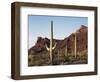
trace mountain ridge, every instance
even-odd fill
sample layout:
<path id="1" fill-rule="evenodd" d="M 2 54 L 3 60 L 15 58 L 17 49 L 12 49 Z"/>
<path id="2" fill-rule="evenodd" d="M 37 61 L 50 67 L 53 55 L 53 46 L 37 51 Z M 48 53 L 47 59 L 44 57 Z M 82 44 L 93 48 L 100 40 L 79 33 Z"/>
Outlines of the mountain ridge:
<path id="1" fill-rule="evenodd" d="M 86 36 L 87 35 L 87 26 L 81 25 L 80 28 L 75 33 L 70 34 L 68 37 L 64 38 L 65 39 L 59 40 L 59 39 L 53 39 L 53 45 L 56 42 L 57 43 L 57 47 L 56 47 L 55 52 L 57 49 L 60 49 L 64 47 L 66 47 L 65 45 L 68 45 L 68 49 L 71 50 L 69 48 L 71 48 L 71 46 L 73 46 L 74 44 L 72 45 L 73 42 L 75 41 L 73 39 L 74 38 L 74 35 L 76 33 L 76 35 L 78 38 L 77 39 L 80 39 L 80 42 L 85 44 L 86 47 L 87 45 L 86 43 L 88 42 L 86 41 L 87 36 Z M 32 50 L 38 53 L 39 52 L 43 51 L 43 50 L 46 50 L 45 45 L 47 44 L 47 46 L 49 47 L 49 44 L 50 44 L 50 40 L 46 37 L 45 38 L 42 38 L 42 37 L 38 37 L 36 44 L 34 46 L 29 49 L 29 54 L 30 54 L 30 52 Z M 81 44 L 79 42 L 76 43 Z M 84 48 L 80 49 L 83 50 Z M 82 39 L 85 39 L 82 41 Z M 81 38 L 82 36 L 83 38 Z M 80 38 L 79 38 L 80 37 Z M 81 39 L 80 39 L 81 38 Z M 84 41 L 85 40 L 85 41 Z M 81 45 L 82 46 L 82 45 Z"/>

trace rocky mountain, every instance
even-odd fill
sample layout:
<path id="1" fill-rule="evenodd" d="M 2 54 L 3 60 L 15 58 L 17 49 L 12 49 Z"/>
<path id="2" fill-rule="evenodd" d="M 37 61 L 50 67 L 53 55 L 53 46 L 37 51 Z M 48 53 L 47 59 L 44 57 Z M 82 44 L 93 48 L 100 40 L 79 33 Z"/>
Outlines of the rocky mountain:
<path id="1" fill-rule="evenodd" d="M 56 53 L 57 53 L 59 49 L 62 53 L 66 50 L 65 49 L 67 45 L 67 50 L 70 54 L 73 50 L 74 51 L 75 42 L 75 38 L 73 37 L 75 37 L 75 33 L 72 33 L 72 34 L 62 40 L 53 39 L 53 45 L 56 41 L 57 45 L 54 51 Z M 76 32 L 76 41 L 77 45 L 76 43 L 77 48 L 77 52 L 80 52 L 87 49 L 87 38 L 88 28 L 86 26 L 82 25 L 80 27 Z M 46 48 L 46 43 L 49 48 L 50 40 L 47 38 L 38 37 L 36 44 L 31 48 L 29 50 L 29 55 L 32 51 L 33 52 L 36 54 L 46 51 L 47 51 Z"/>
<path id="2" fill-rule="evenodd" d="M 87 52 L 88 52 L 87 49 L 88 45 L 87 47 L 88 40 L 87 42 L 88 38 L 88 28 L 86 26 L 82 25 L 81 25 L 79 29 L 76 30 L 76 32 L 71 34 L 67 37 L 62 40 L 54 39 L 53 40 L 53 46 L 56 42 L 57 44 L 54 50 L 53 51 L 53 55 L 52 53 L 53 59 L 53 65 L 61 65 L 76 64 L 86 64 L 87 62 L 87 55 L 88 57 Z M 46 38 L 38 37 L 36 44 L 28 50 L 28 66 L 37 66 L 52 65 L 52 64 L 50 60 L 50 53 L 48 50 L 47 52 L 46 45 L 49 47 L 50 43 L 50 39 Z M 75 58 L 75 49 L 76 51 L 77 56 Z M 76 49 L 75 46 L 75 42 L 76 44 Z"/>

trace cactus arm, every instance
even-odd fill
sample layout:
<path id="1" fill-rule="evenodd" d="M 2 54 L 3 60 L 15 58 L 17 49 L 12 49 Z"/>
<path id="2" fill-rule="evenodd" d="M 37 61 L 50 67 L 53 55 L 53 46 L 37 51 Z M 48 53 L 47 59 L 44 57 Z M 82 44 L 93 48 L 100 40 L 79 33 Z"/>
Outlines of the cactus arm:
<path id="1" fill-rule="evenodd" d="M 47 47 L 47 43 L 46 46 L 47 51 L 50 51 L 50 48 Z"/>

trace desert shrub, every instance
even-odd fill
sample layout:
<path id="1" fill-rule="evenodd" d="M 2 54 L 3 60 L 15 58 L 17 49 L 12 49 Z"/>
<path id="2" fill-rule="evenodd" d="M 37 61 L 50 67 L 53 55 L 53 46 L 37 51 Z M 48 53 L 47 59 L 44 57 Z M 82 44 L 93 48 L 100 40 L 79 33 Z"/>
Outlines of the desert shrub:
<path id="1" fill-rule="evenodd" d="M 64 62 L 69 62 L 70 60 L 69 56 L 65 56 L 64 58 Z"/>

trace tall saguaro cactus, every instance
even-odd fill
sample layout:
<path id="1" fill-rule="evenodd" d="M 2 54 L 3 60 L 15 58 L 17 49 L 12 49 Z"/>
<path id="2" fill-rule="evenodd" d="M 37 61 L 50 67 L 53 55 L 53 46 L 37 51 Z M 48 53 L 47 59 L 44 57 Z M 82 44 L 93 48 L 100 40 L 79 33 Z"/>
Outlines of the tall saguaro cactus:
<path id="1" fill-rule="evenodd" d="M 75 35 L 75 44 L 74 42 L 75 46 L 74 51 L 75 55 L 75 59 L 77 54 L 76 51 L 77 53 L 76 44 L 76 33 L 74 33 Z"/>
<path id="2" fill-rule="evenodd" d="M 56 46 L 56 42 L 53 47 L 53 21 L 51 21 L 51 25 L 50 32 L 50 47 L 49 49 L 46 44 L 46 47 L 47 51 L 51 52 L 50 53 L 50 60 L 52 64 L 53 57 L 52 59 L 53 55 L 53 50 L 54 50 Z"/>

